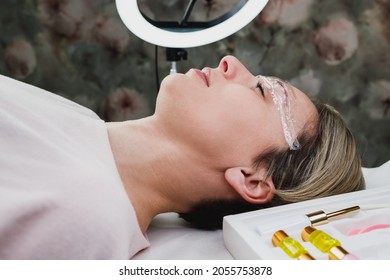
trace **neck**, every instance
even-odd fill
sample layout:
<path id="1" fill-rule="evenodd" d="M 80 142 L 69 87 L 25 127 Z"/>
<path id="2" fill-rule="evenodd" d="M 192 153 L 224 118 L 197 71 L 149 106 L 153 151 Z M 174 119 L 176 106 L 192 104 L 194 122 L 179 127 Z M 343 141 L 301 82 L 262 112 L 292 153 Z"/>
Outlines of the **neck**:
<path id="1" fill-rule="evenodd" d="M 210 182 L 210 178 L 217 181 L 222 180 L 223 174 L 211 173 L 212 168 L 204 164 L 204 160 L 192 149 L 167 135 L 154 121 L 152 116 L 141 120 L 107 124 L 110 142 L 115 161 L 125 189 L 130 200 L 135 210 L 142 232 L 145 233 L 153 217 L 163 212 L 185 212 L 200 199 L 207 199 L 208 192 L 203 190 Z"/>

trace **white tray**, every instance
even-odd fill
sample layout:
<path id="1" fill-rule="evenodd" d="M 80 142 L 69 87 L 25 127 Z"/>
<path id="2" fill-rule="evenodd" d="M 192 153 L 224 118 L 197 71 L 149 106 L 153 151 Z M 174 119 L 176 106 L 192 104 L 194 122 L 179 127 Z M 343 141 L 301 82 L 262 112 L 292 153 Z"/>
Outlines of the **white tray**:
<path id="1" fill-rule="evenodd" d="M 278 247 L 274 247 L 271 240 L 274 230 L 284 230 L 287 234 L 301 243 L 315 259 L 328 259 L 328 255 L 321 252 L 308 242 L 301 241 L 301 232 L 304 226 L 296 223 L 306 214 L 320 210 L 330 212 L 340 209 L 359 205 L 362 209 L 355 214 L 315 227 L 326 232 L 334 238 L 339 240 L 343 248 L 360 259 L 390 259 L 390 228 L 381 229 L 355 235 L 349 235 L 350 231 L 357 228 L 364 228 L 376 224 L 390 224 L 390 208 L 385 208 L 386 205 L 390 205 L 390 186 L 367 190 L 307 201 L 265 209 L 235 215 L 225 216 L 223 224 L 223 234 L 226 247 L 235 259 L 266 259 L 270 260 L 283 259 L 291 259 Z M 371 209 L 378 206 L 382 208 Z"/>

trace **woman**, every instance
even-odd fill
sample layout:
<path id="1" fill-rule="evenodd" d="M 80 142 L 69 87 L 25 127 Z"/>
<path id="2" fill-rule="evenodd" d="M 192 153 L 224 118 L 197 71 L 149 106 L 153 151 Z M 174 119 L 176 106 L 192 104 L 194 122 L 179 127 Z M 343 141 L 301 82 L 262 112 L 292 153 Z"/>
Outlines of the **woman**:
<path id="1" fill-rule="evenodd" d="M 22 91 L 16 93 L 9 80 L 1 79 L 1 112 L 3 116 L 0 126 L 6 136 L 1 144 L 8 160 L 0 160 L 0 167 L 9 174 L 1 176 L 1 216 L 7 218 L 0 222 L 0 258 L 60 258 L 127 259 L 149 245 L 145 236 L 151 220 L 159 213 L 176 212 L 196 226 L 207 228 L 220 227 L 223 215 L 264 207 L 363 189 L 364 183 L 360 167 L 360 161 L 353 138 L 338 114 L 328 106 L 314 104 L 299 90 L 277 79 L 253 75 L 233 56 L 224 57 L 217 68 L 192 69 L 185 74 L 171 75 L 164 79 L 158 96 L 154 115 L 140 120 L 105 124 L 92 112 L 67 100 L 25 85 L 19 85 Z"/>

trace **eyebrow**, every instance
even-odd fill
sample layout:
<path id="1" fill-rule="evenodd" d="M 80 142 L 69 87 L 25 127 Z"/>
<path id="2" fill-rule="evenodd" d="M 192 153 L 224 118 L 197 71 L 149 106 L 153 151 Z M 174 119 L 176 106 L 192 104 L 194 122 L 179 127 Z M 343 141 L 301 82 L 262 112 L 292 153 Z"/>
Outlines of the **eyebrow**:
<path id="1" fill-rule="evenodd" d="M 296 99 L 296 95 L 297 95 L 295 91 L 295 89 L 290 83 L 285 81 L 281 81 L 287 88 L 288 86 L 288 88 L 292 93 L 292 97 L 293 95 L 294 99 Z"/>
<path id="2" fill-rule="evenodd" d="M 298 134 L 295 130 L 294 123 L 295 122 L 290 110 L 291 110 L 291 102 L 296 99 L 296 93 L 293 88 L 289 83 L 284 81 L 277 77 L 272 77 L 274 76 L 267 77 L 259 75 L 259 79 L 261 79 L 266 82 L 271 84 L 272 89 L 275 82 L 280 85 L 279 86 L 283 88 L 284 94 L 287 101 L 288 107 L 286 112 L 282 107 L 280 99 L 278 97 L 279 95 L 273 91 L 272 97 L 274 102 L 278 109 L 285 139 L 287 142 L 291 150 L 297 150 L 301 147 L 298 140 Z"/>

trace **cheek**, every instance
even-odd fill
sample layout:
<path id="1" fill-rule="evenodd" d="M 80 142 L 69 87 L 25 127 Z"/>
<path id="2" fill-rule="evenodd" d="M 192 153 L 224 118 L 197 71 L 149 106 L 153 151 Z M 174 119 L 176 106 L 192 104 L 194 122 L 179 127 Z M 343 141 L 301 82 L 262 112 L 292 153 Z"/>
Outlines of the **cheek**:
<path id="1" fill-rule="evenodd" d="M 223 154 L 225 158 L 248 161 L 252 159 L 264 150 L 275 144 L 281 144 L 275 139 L 276 131 L 275 126 L 280 125 L 273 112 L 269 112 L 268 108 L 262 106 L 257 103 L 253 102 L 249 99 L 247 102 L 238 100 L 232 100 L 232 102 L 221 102 L 217 108 L 210 108 L 205 109 L 208 113 L 200 114 L 196 119 L 201 121 L 198 123 L 194 123 L 194 130 L 199 132 L 199 137 L 203 138 L 201 141 L 207 144 L 208 148 L 215 153 Z"/>

